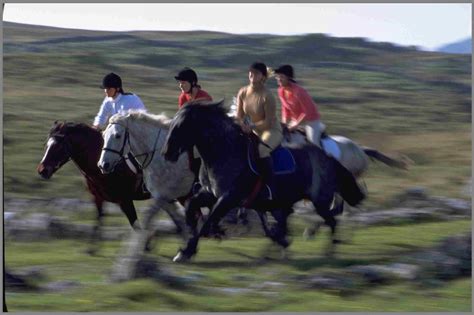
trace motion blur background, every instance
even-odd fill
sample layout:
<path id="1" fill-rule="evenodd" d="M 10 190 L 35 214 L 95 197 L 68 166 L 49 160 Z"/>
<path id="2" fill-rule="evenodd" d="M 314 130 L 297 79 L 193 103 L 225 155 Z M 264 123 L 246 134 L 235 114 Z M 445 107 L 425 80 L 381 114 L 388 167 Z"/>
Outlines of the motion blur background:
<path id="1" fill-rule="evenodd" d="M 413 255 L 431 250 L 448 237 L 470 235 L 471 171 L 471 4 L 457 4 L 462 10 L 449 11 L 446 4 L 442 30 L 433 30 L 432 38 L 446 36 L 444 30 L 462 22 L 459 29 L 449 29 L 445 42 L 422 42 L 412 29 L 395 19 L 377 20 L 375 9 L 362 5 L 338 5 L 339 11 L 326 11 L 343 19 L 364 11 L 367 22 L 360 35 L 339 35 L 335 29 L 356 29 L 355 24 L 332 21 L 333 32 L 303 23 L 303 28 L 282 33 L 304 19 L 298 12 L 318 16 L 324 12 L 322 7 L 302 7 L 289 18 L 269 15 L 277 5 L 248 5 L 242 9 L 252 13 L 247 20 L 232 6 L 233 18 L 234 34 L 221 23 L 208 30 L 186 19 L 184 3 L 170 12 L 167 5 L 155 4 L 153 9 L 134 4 L 133 9 L 156 14 L 150 21 L 144 12 L 142 21 L 156 24 L 161 31 L 126 24 L 126 15 L 111 11 L 107 16 L 100 7 L 83 3 L 83 11 L 36 8 L 35 15 L 45 21 L 64 12 L 101 13 L 100 18 L 124 25 L 124 29 L 92 31 L 94 19 L 82 18 L 82 25 L 64 25 L 73 29 L 14 23 L 27 23 L 28 4 L 7 4 L 4 9 L 3 77 L 4 211 L 13 217 L 5 222 L 6 228 L 39 214 L 57 217 L 75 224 L 93 224 L 95 213 L 81 175 L 72 163 L 67 164 L 48 182 L 36 175 L 36 166 L 43 154 L 47 134 L 55 119 L 91 123 L 104 96 L 99 86 L 105 73 L 116 72 L 123 78 L 125 90 L 138 93 L 151 113 L 165 113 L 170 117 L 176 113 L 179 90 L 173 76 L 183 67 L 188 65 L 197 71 L 200 85 L 216 99 L 224 98 L 228 105 L 239 88 L 248 83 L 247 70 L 252 61 L 261 60 L 272 68 L 287 63 L 294 65 L 297 80 L 314 97 L 330 134 L 344 135 L 359 143 L 395 155 L 406 155 L 416 163 L 407 172 L 372 163 L 365 179 L 370 194 L 363 206 L 367 216 L 387 209 L 402 211 L 427 210 L 425 216 L 392 219 L 376 224 L 361 223 L 350 225 L 351 216 L 346 219 L 352 242 L 341 246 L 335 258 L 323 256 L 327 233 L 319 233 L 315 241 L 303 242 L 301 235 L 308 219 L 304 216 L 293 216 L 290 222 L 293 254 L 289 261 L 260 261 L 261 251 L 269 241 L 254 234 L 242 235 L 220 242 L 205 239 L 196 258 L 190 265 L 171 265 L 171 258 L 180 244 L 178 236 L 167 235 L 160 238 L 153 252 L 160 265 L 176 277 L 171 282 L 140 279 L 117 285 L 108 283 L 107 274 L 121 245 L 120 238 L 105 242 L 102 254 L 95 258 L 83 253 L 86 241 L 82 239 L 57 239 L 34 232 L 30 238 L 5 232 L 5 265 L 19 274 L 36 270 L 41 277 L 32 278 L 35 289 L 6 288 L 6 300 L 10 311 L 406 311 L 471 311 L 470 248 L 454 258 L 460 263 L 434 263 L 437 253 L 430 253 L 413 277 L 367 281 L 352 277 L 354 267 L 413 262 Z M 437 4 L 416 5 L 405 4 L 406 18 L 416 12 L 421 31 L 437 17 L 428 14 Z M 129 231 L 125 217 L 110 206 L 105 221 L 109 229 Z M 393 33 L 389 26 L 410 35 L 410 39 L 370 37 L 369 30 L 377 29 L 379 34 Z M 205 21 L 220 21 L 212 4 L 194 5 L 208 13 L 200 17 Z M 343 274 L 336 287 L 316 285 L 314 279 Z M 274 31 L 238 28 L 256 20 L 261 24 L 273 26 Z M 177 25 L 169 29 L 160 24 L 166 17 Z M 51 283 L 67 286 L 62 292 L 50 287 Z M 267 84 L 274 93 L 277 87 L 273 78 Z M 141 212 L 150 202 L 136 202 Z M 445 210 L 444 216 L 430 215 L 441 208 Z M 439 274 L 439 264 L 451 275 Z M 380 10 L 402 10 L 388 5 Z"/>

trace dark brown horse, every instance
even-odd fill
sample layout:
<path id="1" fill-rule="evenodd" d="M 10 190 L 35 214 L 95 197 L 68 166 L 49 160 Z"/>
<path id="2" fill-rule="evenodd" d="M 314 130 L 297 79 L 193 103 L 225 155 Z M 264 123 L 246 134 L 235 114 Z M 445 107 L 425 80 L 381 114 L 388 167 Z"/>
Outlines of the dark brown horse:
<path id="1" fill-rule="evenodd" d="M 54 173 L 70 160 L 74 162 L 86 179 L 87 187 L 93 197 L 97 210 L 97 221 L 91 240 L 92 246 L 88 253 L 94 254 L 97 250 L 97 242 L 100 238 L 104 215 L 103 206 L 104 200 L 117 204 L 126 216 L 131 226 L 135 229 L 140 227 L 134 205 L 132 200 L 145 200 L 150 198 L 150 193 L 144 189 L 142 178 L 130 169 L 124 158 L 111 174 L 102 174 L 97 165 L 103 144 L 103 138 L 99 131 L 83 123 L 61 122 L 55 122 L 49 133 L 44 156 L 36 169 L 43 179 L 49 179 Z M 180 226 L 184 219 L 179 219 L 176 213 L 169 214 L 180 230 Z"/>

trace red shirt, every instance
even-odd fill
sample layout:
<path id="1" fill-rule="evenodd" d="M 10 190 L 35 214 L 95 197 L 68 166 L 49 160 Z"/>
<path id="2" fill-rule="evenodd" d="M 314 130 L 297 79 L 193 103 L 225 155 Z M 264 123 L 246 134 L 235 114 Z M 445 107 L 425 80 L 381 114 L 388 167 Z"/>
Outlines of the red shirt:
<path id="1" fill-rule="evenodd" d="M 179 108 L 182 108 L 184 104 L 190 101 L 201 99 L 201 100 L 205 100 L 212 101 L 212 97 L 205 91 L 201 89 L 199 89 L 195 97 L 196 98 L 192 98 L 191 94 L 188 94 L 183 92 L 179 95 L 178 102 Z"/>
<path id="2" fill-rule="evenodd" d="M 281 110 L 282 116 L 282 120 L 288 122 L 292 120 L 298 120 L 303 114 L 306 116 L 303 121 L 312 121 L 320 119 L 320 114 L 317 105 L 312 98 L 305 89 L 298 85 L 294 83 L 290 83 L 290 85 L 286 87 L 278 87 L 278 93 L 282 106 Z"/>

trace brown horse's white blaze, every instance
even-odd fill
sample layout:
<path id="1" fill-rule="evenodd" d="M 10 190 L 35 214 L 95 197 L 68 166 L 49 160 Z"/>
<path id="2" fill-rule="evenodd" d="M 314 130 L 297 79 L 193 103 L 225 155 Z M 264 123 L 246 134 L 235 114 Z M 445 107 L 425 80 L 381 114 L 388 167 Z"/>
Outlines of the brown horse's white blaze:
<path id="1" fill-rule="evenodd" d="M 53 137 L 49 138 L 46 144 L 46 148 L 45 153 L 37 168 L 38 173 L 43 179 L 47 179 L 51 178 L 52 174 L 61 166 L 59 161 L 54 165 L 47 165 L 46 163 L 50 153 L 52 146 L 57 142 L 56 141 Z"/>

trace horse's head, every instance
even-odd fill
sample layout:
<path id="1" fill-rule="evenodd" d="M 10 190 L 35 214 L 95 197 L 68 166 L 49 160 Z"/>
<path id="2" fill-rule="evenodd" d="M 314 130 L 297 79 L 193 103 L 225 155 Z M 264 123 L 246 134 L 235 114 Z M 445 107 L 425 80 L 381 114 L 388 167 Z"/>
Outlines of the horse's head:
<path id="1" fill-rule="evenodd" d="M 220 118 L 214 118 L 216 113 L 228 119 L 226 112 L 222 105 L 223 101 L 213 103 L 198 101 L 188 104 L 178 111 L 171 123 L 167 137 L 161 153 L 165 158 L 167 160 L 175 162 L 183 152 L 190 150 L 199 140 L 199 136 L 205 135 L 205 129 L 209 129 L 211 120 L 219 120 Z"/>
<path id="2" fill-rule="evenodd" d="M 56 121 L 50 131 L 47 140 L 45 147 L 45 153 L 37 168 L 37 171 L 42 178 L 48 179 L 71 158 L 71 145 L 68 138 L 67 125 L 66 123 Z"/>
<path id="3" fill-rule="evenodd" d="M 104 141 L 102 152 L 97 165 L 103 174 L 106 174 L 112 172 L 116 166 L 130 150 L 128 129 L 125 121 L 124 120 L 125 116 L 117 114 L 110 118 L 109 124 L 103 133 Z"/>
<path id="4" fill-rule="evenodd" d="M 99 132 L 86 124 L 70 122 L 60 122 L 56 121 L 49 132 L 47 138 L 45 149 L 45 153 L 37 168 L 39 175 L 48 180 L 55 172 L 71 159 L 78 163 L 81 160 L 87 161 L 98 157 L 98 152 L 97 147 L 101 145 L 102 138 Z"/>

